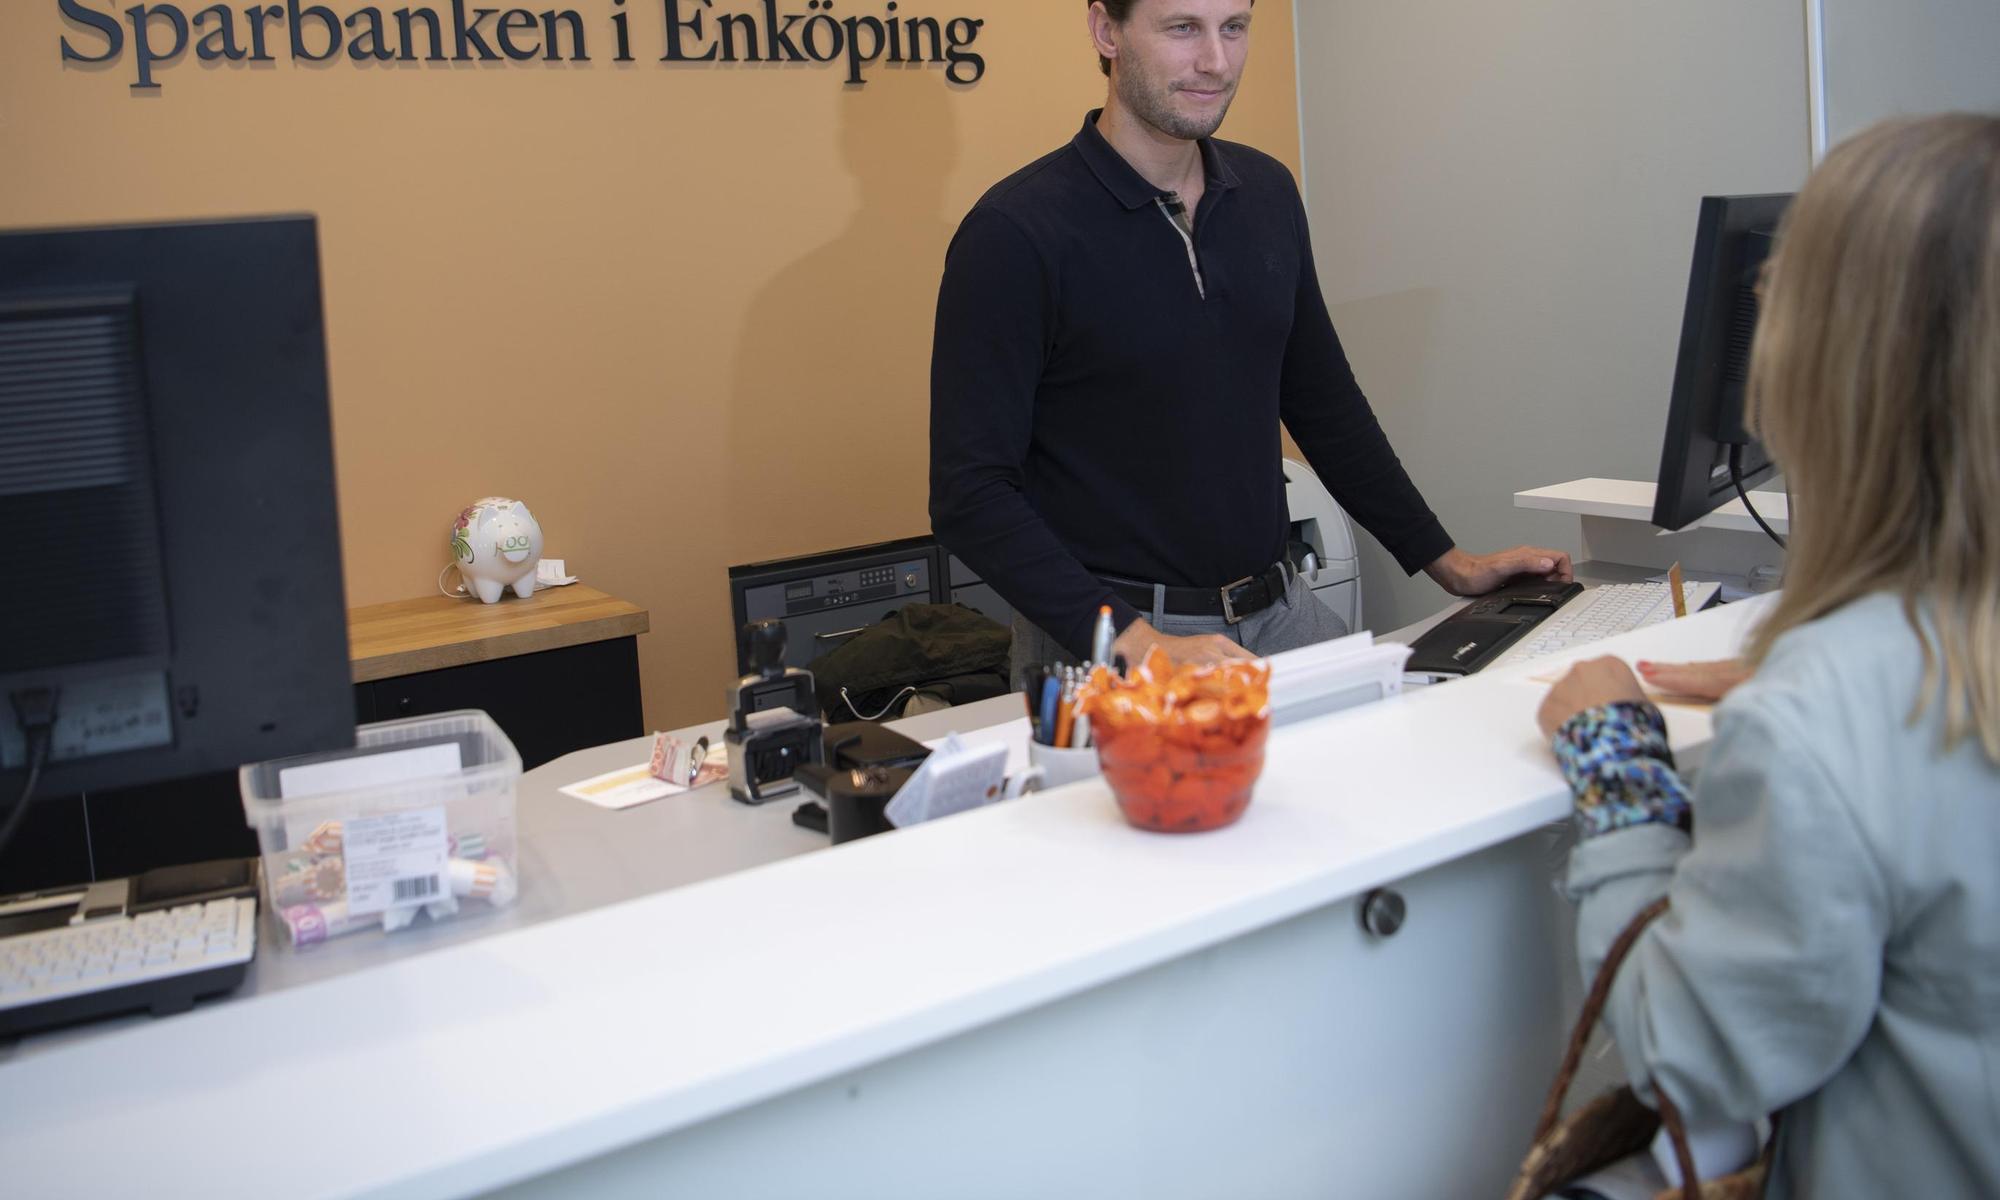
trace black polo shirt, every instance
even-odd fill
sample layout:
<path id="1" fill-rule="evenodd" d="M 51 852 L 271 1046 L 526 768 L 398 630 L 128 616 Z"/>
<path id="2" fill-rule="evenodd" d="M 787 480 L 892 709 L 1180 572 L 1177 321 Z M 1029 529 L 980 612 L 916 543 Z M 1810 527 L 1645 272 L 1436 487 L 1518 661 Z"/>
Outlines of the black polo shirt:
<path id="1" fill-rule="evenodd" d="M 1078 654 L 1086 653 L 1097 607 L 1110 603 L 1121 629 L 1140 613 L 1113 597 L 1097 575 L 1179 586 L 1217 587 L 1257 573 L 1283 556 L 1288 523 L 1279 428 L 1281 420 L 1340 504 L 1412 573 L 1453 544 L 1404 471 L 1352 374 L 1317 285 L 1302 203 L 1284 164 L 1245 145 L 1201 140 L 1207 183 L 1194 218 L 1192 248 L 1162 202 L 1166 195 L 1143 179 L 1098 133 L 1094 110 L 1070 144 L 1000 181 L 968 213 L 949 247 L 937 310 L 932 373 L 930 509 L 934 533 L 1028 618 Z"/>

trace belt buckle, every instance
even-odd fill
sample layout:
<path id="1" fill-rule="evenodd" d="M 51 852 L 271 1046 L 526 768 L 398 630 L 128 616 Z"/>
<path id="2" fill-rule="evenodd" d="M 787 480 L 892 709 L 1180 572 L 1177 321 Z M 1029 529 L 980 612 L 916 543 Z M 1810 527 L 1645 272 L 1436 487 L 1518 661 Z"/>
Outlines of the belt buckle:
<path id="1" fill-rule="evenodd" d="M 1238 624 L 1249 614 L 1239 615 L 1235 612 L 1231 598 L 1231 593 L 1234 589 L 1256 582 L 1256 576 L 1246 576 L 1218 589 L 1226 623 L 1230 625 Z"/>

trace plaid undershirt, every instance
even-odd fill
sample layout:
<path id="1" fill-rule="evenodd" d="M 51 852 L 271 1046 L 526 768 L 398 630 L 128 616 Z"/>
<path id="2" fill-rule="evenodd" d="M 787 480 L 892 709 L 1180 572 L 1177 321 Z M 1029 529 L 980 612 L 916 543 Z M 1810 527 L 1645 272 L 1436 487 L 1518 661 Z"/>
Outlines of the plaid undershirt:
<path id="1" fill-rule="evenodd" d="M 1156 205 L 1180 232 L 1198 291 L 1206 299 L 1205 281 L 1194 250 L 1192 219 L 1182 198 L 1177 191 L 1169 191 L 1155 198 Z"/>

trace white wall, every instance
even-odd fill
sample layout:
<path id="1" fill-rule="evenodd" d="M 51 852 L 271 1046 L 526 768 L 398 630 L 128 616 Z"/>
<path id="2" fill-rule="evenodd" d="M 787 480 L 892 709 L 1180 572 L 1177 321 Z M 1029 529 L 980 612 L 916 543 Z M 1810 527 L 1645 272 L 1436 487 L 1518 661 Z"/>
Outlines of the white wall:
<path id="1" fill-rule="evenodd" d="M 1823 13 L 1826 123 L 1830 146 L 1883 117 L 1951 110 L 2000 111 L 2000 0 L 1818 0 Z"/>
<path id="2" fill-rule="evenodd" d="M 1297 42 L 1308 205 L 1322 287 L 1360 378 L 1413 477 L 1462 547 L 1481 551 L 1529 540 L 1575 548 L 1575 519 L 1512 509 L 1512 492 L 1587 475 L 1654 479 L 1700 195 L 1795 190 L 1809 167 L 1805 13 L 1801 0 L 1297 0 Z M 1385 631 L 1432 612 L 1443 597 L 1422 575 L 1407 581 L 1371 539 L 1363 540 L 1368 625 Z"/>

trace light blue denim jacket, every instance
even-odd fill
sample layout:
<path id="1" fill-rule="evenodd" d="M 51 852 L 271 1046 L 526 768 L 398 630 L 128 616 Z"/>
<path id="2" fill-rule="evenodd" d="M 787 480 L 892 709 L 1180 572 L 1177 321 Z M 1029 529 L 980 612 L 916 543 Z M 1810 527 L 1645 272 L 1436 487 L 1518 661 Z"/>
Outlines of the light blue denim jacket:
<path id="1" fill-rule="evenodd" d="M 1664 1087 L 1691 1122 L 1743 1120 L 1784 1112 L 1770 1196 L 1870 1200 L 2000 1197 L 2000 770 L 1971 738 L 1942 753 L 1942 703 L 1936 695 L 1915 725 L 1908 721 L 1923 675 L 1923 653 L 1895 598 L 1875 595 L 1783 636 L 1759 672 L 1717 708 L 1715 737 L 1693 793 L 1693 834 L 1655 822 L 1587 838 L 1571 854 L 1567 888 L 1579 904 L 1579 948 L 1587 979 L 1631 916 L 1664 893 L 1672 908 L 1646 933 L 1622 969 L 1605 1014 L 1631 1076 Z"/>

